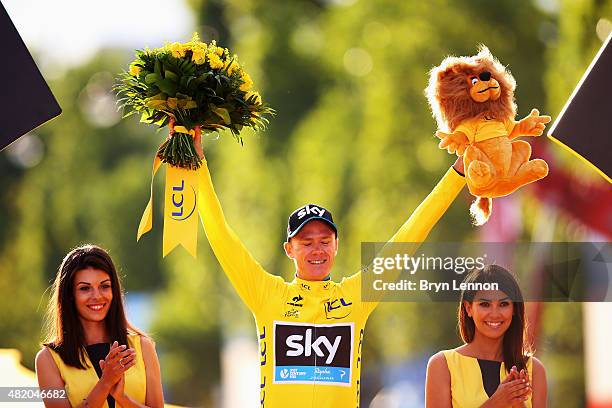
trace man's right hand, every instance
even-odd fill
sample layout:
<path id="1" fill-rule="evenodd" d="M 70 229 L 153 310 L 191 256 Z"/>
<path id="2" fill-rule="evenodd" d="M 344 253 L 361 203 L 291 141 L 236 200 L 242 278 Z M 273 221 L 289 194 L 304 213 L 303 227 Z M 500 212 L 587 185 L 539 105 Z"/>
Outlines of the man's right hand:
<path id="1" fill-rule="evenodd" d="M 463 157 L 458 157 L 458 158 L 455 162 L 452 167 L 460 174 L 464 176 L 465 176 L 464 163 Z"/>
<path id="2" fill-rule="evenodd" d="M 194 143 L 196 151 L 201 159 L 204 160 L 204 155 L 202 146 L 201 131 L 201 127 L 198 125 L 194 128 L 195 132 L 194 139 Z"/>
<path id="3" fill-rule="evenodd" d="M 200 159 L 204 160 L 204 155 L 202 146 L 201 135 L 201 128 L 198 124 L 194 129 L 195 133 L 194 138 L 194 145 Z M 175 120 L 171 117 L 168 124 L 169 128 L 169 134 L 166 140 L 170 139 L 175 132 L 174 128 Z"/>

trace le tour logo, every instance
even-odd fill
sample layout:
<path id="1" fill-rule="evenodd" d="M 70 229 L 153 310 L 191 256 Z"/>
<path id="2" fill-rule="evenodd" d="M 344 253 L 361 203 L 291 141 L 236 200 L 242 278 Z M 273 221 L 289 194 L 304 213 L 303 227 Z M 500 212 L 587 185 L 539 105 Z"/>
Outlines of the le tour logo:
<path id="1" fill-rule="evenodd" d="M 191 185 L 191 194 L 186 188 L 184 179 L 181 179 L 179 184 L 172 187 L 172 194 L 171 199 L 173 207 L 173 211 L 171 213 L 171 218 L 178 221 L 186 220 L 192 216 L 195 210 L 197 201 L 195 188 Z"/>

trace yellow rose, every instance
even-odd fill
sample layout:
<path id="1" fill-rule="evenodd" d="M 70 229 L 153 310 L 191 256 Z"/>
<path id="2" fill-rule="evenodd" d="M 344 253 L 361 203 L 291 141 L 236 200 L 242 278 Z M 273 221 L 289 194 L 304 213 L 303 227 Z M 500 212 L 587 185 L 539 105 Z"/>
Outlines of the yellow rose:
<path id="1" fill-rule="evenodd" d="M 140 66 L 132 64 L 129 68 L 129 74 L 133 76 L 138 76 L 142 70 L 142 69 Z"/>
<path id="2" fill-rule="evenodd" d="M 174 57 L 179 58 L 181 58 L 185 56 L 185 52 L 186 52 L 184 45 L 180 43 L 176 42 L 169 45 L 169 49 Z"/>
<path id="3" fill-rule="evenodd" d="M 239 89 L 246 92 L 247 91 L 252 87 L 253 83 L 252 79 L 251 78 L 246 72 L 242 71 L 241 79 L 245 82 L 240 86 L 240 88 Z"/>
<path id="4" fill-rule="evenodd" d="M 226 62 L 225 67 L 229 76 L 231 76 L 233 72 L 237 69 L 239 69 L 238 63 L 234 60 L 231 60 Z"/>
<path id="5" fill-rule="evenodd" d="M 202 47 L 194 47 L 192 50 L 192 61 L 197 64 L 200 65 L 204 63 L 205 61 L 206 52 L 206 48 Z"/>
<path id="6" fill-rule="evenodd" d="M 200 38 L 197 32 L 194 32 L 192 36 L 191 42 L 194 43 L 201 43 Z"/>
<path id="7" fill-rule="evenodd" d="M 215 69 L 219 69 L 224 67 L 224 65 L 220 58 L 217 54 L 212 53 L 208 53 L 208 58 L 211 68 Z"/>

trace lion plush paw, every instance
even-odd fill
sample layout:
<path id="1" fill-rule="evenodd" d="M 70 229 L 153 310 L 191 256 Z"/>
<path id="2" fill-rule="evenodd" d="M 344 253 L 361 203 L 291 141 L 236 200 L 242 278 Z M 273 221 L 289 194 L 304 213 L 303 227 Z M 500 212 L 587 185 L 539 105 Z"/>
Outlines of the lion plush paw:
<path id="1" fill-rule="evenodd" d="M 516 181 L 522 186 L 532 182 L 536 181 L 545 177 L 548 173 L 548 165 L 544 160 L 540 159 L 535 159 L 529 161 L 521 166 L 518 170 L 515 176 Z"/>
<path id="2" fill-rule="evenodd" d="M 493 176 L 492 171 L 489 165 L 484 162 L 479 160 L 475 160 L 470 163 L 468 169 L 467 173 L 472 185 L 477 188 L 486 188 L 493 180 Z"/>
<path id="3" fill-rule="evenodd" d="M 513 176 L 507 179 L 497 181 L 492 188 L 486 191 L 476 191 L 474 194 L 485 197 L 491 197 L 491 198 L 509 195 L 525 185 L 541 179 L 547 176 L 548 172 L 548 164 L 543 160 L 539 159 L 535 159 L 526 162 L 521 165 Z"/>

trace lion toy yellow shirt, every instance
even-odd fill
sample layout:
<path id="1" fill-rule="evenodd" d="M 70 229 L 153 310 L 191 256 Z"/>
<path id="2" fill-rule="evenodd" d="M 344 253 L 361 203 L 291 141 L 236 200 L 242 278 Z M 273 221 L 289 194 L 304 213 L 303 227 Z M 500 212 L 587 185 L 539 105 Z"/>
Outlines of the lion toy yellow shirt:
<path id="1" fill-rule="evenodd" d="M 508 137 L 511 133 L 515 125 L 515 124 L 512 120 L 502 121 L 483 115 L 483 116 L 463 121 L 455 130 L 463 133 L 468 139 L 470 144 L 498 137 Z"/>

